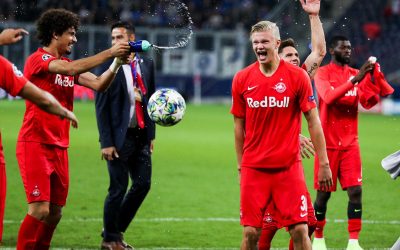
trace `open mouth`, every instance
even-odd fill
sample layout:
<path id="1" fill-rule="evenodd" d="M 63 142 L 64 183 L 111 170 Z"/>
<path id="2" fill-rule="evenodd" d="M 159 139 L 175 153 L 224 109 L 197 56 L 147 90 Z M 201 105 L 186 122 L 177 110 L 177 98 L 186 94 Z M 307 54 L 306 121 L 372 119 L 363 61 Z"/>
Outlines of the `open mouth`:
<path id="1" fill-rule="evenodd" d="M 266 53 L 268 52 L 262 51 L 258 52 L 257 51 L 257 55 L 260 60 L 265 60 L 266 59 L 268 54 Z"/>

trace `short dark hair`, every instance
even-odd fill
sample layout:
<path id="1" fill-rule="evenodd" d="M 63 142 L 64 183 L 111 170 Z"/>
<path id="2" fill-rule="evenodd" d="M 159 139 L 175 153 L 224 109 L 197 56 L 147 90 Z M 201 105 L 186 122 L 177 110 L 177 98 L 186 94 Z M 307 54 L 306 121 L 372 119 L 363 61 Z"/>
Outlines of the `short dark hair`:
<path id="1" fill-rule="evenodd" d="M 77 30 L 79 26 L 79 19 L 78 15 L 74 13 L 64 9 L 49 9 L 43 13 L 40 17 L 37 22 L 37 37 L 41 44 L 47 47 L 51 42 L 54 33 L 57 35 L 61 35 L 70 28 L 74 28 Z"/>
<path id="2" fill-rule="evenodd" d="M 278 49 L 278 52 L 279 54 L 282 53 L 283 49 L 287 47 L 292 47 L 296 48 L 296 46 L 294 40 L 291 38 L 287 38 L 289 39 L 282 40 L 280 45 Z"/>
<path id="3" fill-rule="evenodd" d="M 339 41 L 349 41 L 349 40 L 346 36 L 340 35 L 336 35 L 332 37 L 329 42 L 329 48 L 333 48 L 332 49 L 336 47 Z"/>
<path id="4" fill-rule="evenodd" d="M 124 21 L 119 21 L 117 22 L 112 24 L 111 27 L 111 31 L 115 28 L 125 28 L 128 32 L 135 33 L 135 28 L 131 23 Z"/>

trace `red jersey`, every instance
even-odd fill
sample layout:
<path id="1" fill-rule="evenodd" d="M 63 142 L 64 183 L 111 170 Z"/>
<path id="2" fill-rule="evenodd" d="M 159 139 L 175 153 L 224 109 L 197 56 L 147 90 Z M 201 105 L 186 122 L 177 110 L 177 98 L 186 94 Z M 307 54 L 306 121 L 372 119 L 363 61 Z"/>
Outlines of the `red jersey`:
<path id="1" fill-rule="evenodd" d="M 232 88 L 232 105 L 231 112 L 234 116 L 245 119 L 245 136 L 242 161 L 242 166 L 246 167 L 261 168 L 283 168 L 288 167 L 295 162 L 299 154 L 299 134 L 301 123 L 301 112 L 307 112 L 316 106 L 309 77 L 305 71 L 299 67 L 285 62 L 282 59 L 276 71 L 270 78 L 263 75 L 259 68 L 259 63 L 256 62 L 237 73 L 233 79 Z"/>
<path id="2" fill-rule="evenodd" d="M 1 56 L 0 57 L 0 88 L 4 89 L 5 90 L 10 94 L 15 97 L 20 92 L 27 82 L 28 81 L 23 75 L 21 71 L 17 69 L 15 65 L 11 64 L 7 59 Z M 1 138 L 1 131 L 0 134 L 0 164 L 5 164 L 3 152 L 3 150 Z"/>
<path id="3" fill-rule="evenodd" d="M 78 76 L 72 76 L 50 73 L 48 70 L 49 62 L 58 59 L 41 48 L 38 49 L 38 50 L 28 57 L 25 65 L 24 74 L 30 81 L 40 88 L 50 93 L 66 108 L 72 111 L 73 107 L 74 89 L 74 84 L 78 81 Z M 70 124 L 69 120 L 60 118 L 60 117 L 47 113 L 29 101 L 26 101 L 26 110 L 19 136 L 18 141 L 28 141 L 54 145 L 66 148 L 69 144 L 69 130 Z M 72 61 L 68 58 L 62 57 L 61 60 Z"/>
<path id="4" fill-rule="evenodd" d="M 318 69 L 314 78 L 316 87 L 318 94 L 320 118 L 326 141 L 327 148 L 334 149 L 347 149 L 358 145 L 358 103 L 360 102 L 363 107 L 370 108 L 376 104 L 379 99 L 378 94 L 380 90 L 371 83 L 369 73 L 360 84 L 353 85 L 350 81 L 359 71 L 346 65 L 341 66 L 331 63 Z"/>

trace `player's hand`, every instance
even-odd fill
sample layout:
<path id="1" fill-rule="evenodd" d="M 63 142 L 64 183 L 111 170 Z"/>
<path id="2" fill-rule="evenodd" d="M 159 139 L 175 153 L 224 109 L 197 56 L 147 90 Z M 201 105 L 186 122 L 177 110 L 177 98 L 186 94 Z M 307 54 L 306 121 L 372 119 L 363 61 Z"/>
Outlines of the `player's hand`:
<path id="1" fill-rule="evenodd" d="M 114 160 L 114 156 L 115 158 L 119 158 L 119 156 L 115 147 L 113 146 L 111 147 L 109 147 L 101 149 L 102 157 L 102 159 L 108 160 L 111 161 L 109 160 Z"/>
<path id="2" fill-rule="evenodd" d="M 367 73 L 372 72 L 375 66 L 375 63 L 371 62 L 372 61 L 367 60 L 362 66 L 359 71 L 357 75 L 354 77 L 352 81 L 358 82 L 358 83 L 362 81 L 366 75 Z"/>
<path id="3" fill-rule="evenodd" d="M 300 150 L 301 156 L 303 159 L 306 158 L 310 159 L 310 157 L 315 155 L 315 150 L 313 145 L 311 139 L 304 136 L 300 134 L 299 136 L 300 140 Z"/>
<path id="4" fill-rule="evenodd" d="M 117 42 L 117 43 L 113 45 L 110 49 L 111 54 L 113 57 L 117 57 L 124 58 L 128 57 L 130 53 L 130 47 L 128 42 Z"/>
<path id="5" fill-rule="evenodd" d="M 318 172 L 318 176 L 319 190 L 327 192 L 328 191 L 329 191 L 333 184 L 332 175 L 332 173 L 328 163 L 325 163 L 321 164 L 321 162 L 319 168 Z"/>
<path id="6" fill-rule="evenodd" d="M 24 29 L 20 28 L 18 29 L 14 29 L 8 28 L 10 29 L 4 29 L 0 34 L 0 45 L 12 44 L 17 42 L 21 40 L 23 37 L 23 35 L 29 35 L 29 32 Z"/>
<path id="7" fill-rule="evenodd" d="M 73 112 L 72 112 L 68 110 L 66 115 L 65 118 L 71 121 L 71 123 L 72 127 L 76 129 L 77 127 L 78 129 L 78 120 Z"/>
<path id="8" fill-rule="evenodd" d="M 318 15 L 320 10 L 320 0 L 300 0 L 301 5 L 305 12 L 306 12 L 310 15 Z"/>

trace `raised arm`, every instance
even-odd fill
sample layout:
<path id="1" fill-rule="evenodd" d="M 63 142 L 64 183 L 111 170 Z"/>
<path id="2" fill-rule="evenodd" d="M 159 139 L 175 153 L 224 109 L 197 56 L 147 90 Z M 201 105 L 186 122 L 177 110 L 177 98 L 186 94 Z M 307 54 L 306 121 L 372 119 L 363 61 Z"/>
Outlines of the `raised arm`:
<path id="1" fill-rule="evenodd" d="M 307 73 L 309 74 L 310 78 L 313 78 L 317 70 L 326 54 L 326 44 L 324 32 L 322 24 L 319 17 L 320 5 L 320 0 L 302 0 L 300 1 L 305 12 L 307 12 L 309 16 L 311 29 L 311 51 L 310 55 L 306 59 L 304 63 L 307 69 Z"/>
<path id="2" fill-rule="evenodd" d="M 23 38 L 23 35 L 27 35 L 29 34 L 28 31 L 27 31 L 21 28 L 15 29 L 8 28 L 10 29 L 4 29 L 0 34 L 0 45 L 4 45 L 16 43 L 17 42 Z"/>
<path id="3" fill-rule="evenodd" d="M 321 191 L 326 191 L 331 187 L 333 183 L 332 178 L 332 174 L 329 165 L 329 161 L 327 156 L 326 145 L 324 136 L 320 120 L 318 116 L 317 108 L 314 108 L 304 113 L 306 119 L 308 124 L 308 128 L 313 145 L 318 156 L 319 161 L 318 180 L 319 186 Z"/>
<path id="4" fill-rule="evenodd" d="M 74 113 L 65 108 L 58 102 L 54 96 L 47 92 L 42 90 L 37 87 L 32 83 L 28 81 L 24 86 L 20 92 L 19 95 L 24 98 L 32 102 L 45 111 L 49 113 L 57 115 L 61 117 L 61 118 L 65 118 L 70 120 L 73 127 L 77 129 L 78 121 Z"/>
<path id="5" fill-rule="evenodd" d="M 117 43 L 112 47 L 97 54 L 96 55 L 81 59 L 70 62 L 63 60 L 54 60 L 49 63 L 49 72 L 54 73 L 66 75 L 77 75 L 88 71 L 100 65 L 110 59 L 114 57 L 128 58 L 130 47 L 127 41 L 122 43 Z"/>

